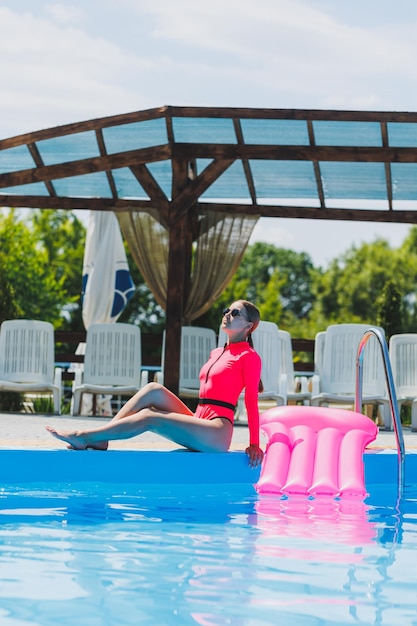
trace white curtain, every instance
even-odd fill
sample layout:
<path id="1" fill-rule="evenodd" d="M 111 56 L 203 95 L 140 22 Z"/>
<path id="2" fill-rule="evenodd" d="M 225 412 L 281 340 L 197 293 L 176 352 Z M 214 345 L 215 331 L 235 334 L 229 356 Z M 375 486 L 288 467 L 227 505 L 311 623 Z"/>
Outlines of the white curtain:
<path id="1" fill-rule="evenodd" d="M 192 320 L 200 316 L 209 309 L 225 288 L 235 272 L 241 260 L 259 216 L 231 215 L 215 211 L 204 211 L 199 216 L 198 236 L 194 244 L 193 261 L 190 280 L 191 290 L 185 307 L 183 324 L 188 324 Z M 136 264 L 159 305 L 165 310 L 167 289 L 169 231 L 158 219 L 157 212 L 152 213 L 130 211 L 116 213 L 122 230 Z"/>

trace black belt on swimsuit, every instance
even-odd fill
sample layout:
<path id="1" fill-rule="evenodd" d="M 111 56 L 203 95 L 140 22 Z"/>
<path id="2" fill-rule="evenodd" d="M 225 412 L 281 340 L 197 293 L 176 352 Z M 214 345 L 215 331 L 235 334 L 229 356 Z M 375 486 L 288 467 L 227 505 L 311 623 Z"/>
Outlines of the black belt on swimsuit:
<path id="1" fill-rule="evenodd" d="M 236 406 L 230 403 L 219 400 L 217 400 L 206 398 L 199 398 L 198 403 L 203 405 L 205 404 L 219 406 L 230 409 L 230 410 L 235 411 Z"/>

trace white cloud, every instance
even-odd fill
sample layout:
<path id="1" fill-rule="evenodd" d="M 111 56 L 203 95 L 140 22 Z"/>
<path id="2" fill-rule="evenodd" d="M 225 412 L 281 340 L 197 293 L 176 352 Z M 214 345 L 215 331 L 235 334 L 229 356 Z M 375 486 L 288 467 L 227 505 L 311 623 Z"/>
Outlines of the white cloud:
<path id="1" fill-rule="evenodd" d="M 311 7 L 309 3 L 298 0 L 260 0 L 256 3 L 240 2 L 233 0 L 212 0 L 208 3 L 191 3 L 187 0 L 178 0 L 174 4 L 169 0 L 155 0 L 151 3 L 142 1 L 137 4 L 139 13 L 145 11 L 153 15 L 155 25 L 151 35 L 161 41 L 171 40 L 200 49 L 232 54 L 237 57 L 253 59 L 254 64 L 261 60 L 268 65 L 281 64 L 283 60 L 291 67 L 302 59 L 304 64 L 319 71 L 321 67 L 315 63 L 316 55 L 332 50 L 332 55 L 326 59 L 326 65 L 335 65 L 337 60 L 345 56 L 357 60 L 364 60 L 362 54 L 365 48 L 368 52 L 365 59 L 379 60 L 381 52 L 390 49 L 383 39 L 366 29 L 344 25 L 321 11 Z"/>
<path id="2" fill-rule="evenodd" d="M 399 12 L 379 13 L 379 20 L 361 18 L 352 9 L 322 0 L 221 0 L 199 3 L 188 0 L 120 0 L 116 3 L 97 0 L 62 2 L 20 0 L 0 3 L 0 38 L 2 98 L 0 102 L 0 137 L 52 125 L 167 104 L 314 108 L 415 109 L 417 105 L 417 79 L 414 61 L 417 55 L 417 41 L 414 22 L 390 19 Z"/>
<path id="3" fill-rule="evenodd" d="M 279 99 L 282 106 L 317 107 L 330 105 L 384 108 L 395 107 L 405 95 L 413 105 L 417 99 L 417 92 L 413 85 L 417 78 L 414 60 L 417 54 L 417 40 L 412 34 L 413 24 L 405 26 L 410 36 L 404 37 L 403 22 L 401 26 L 383 25 L 365 21 L 361 24 L 345 21 L 324 11 L 319 2 L 296 0 L 259 0 L 255 3 L 235 0 L 212 0 L 207 3 L 194 3 L 189 0 L 155 0 L 151 3 L 141 0 L 136 4 L 138 15 L 150 14 L 152 18 L 150 26 L 150 41 L 154 41 L 154 49 L 169 46 L 174 62 L 189 60 L 191 68 L 193 62 L 206 62 L 221 75 L 229 74 L 230 85 L 236 85 L 235 76 L 239 79 L 240 93 L 244 93 L 244 89 L 257 90 L 261 106 L 265 106 L 267 97 L 273 107 Z M 403 81 L 403 91 L 398 89 L 398 81 Z M 393 76 L 396 87 L 386 78 Z"/>
<path id="4" fill-rule="evenodd" d="M 125 79 L 127 74 L 133 75 L 141 70 L 140 60 L 125 53 L 122 48 L 99 37 L 92 36 L 79 29 L 61 25 L 29 13 L 19 14 L 4 8 L 0 8 L 0 53 L 2 57 L 0 68 L 0 82 L 2 86 L 2 96 L 0 103 L 1 136 L 9 136 L 19 127 L 19 133 L 61 123 L 77 121 L 89 116 L 93 117 L 141 108 L 143 104 Z"/>
<path id="5" fill-rule="evenodd" d="M 46 5 L 44 10 L 46 15 L 50 17 L 56 22 L 62 24 L 78 23 L 79 21 L 84 19 L 86 15 L 86 11 L 81 8 L 73 5 L 58 3 L 52 3 Z"/>

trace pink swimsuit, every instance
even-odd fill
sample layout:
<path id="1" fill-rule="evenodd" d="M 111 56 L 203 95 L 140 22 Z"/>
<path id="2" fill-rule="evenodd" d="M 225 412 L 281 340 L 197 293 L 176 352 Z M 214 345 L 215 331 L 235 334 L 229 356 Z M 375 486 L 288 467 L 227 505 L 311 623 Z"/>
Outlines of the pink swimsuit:
<path id="1" fill-rule="evenodd" d="M 224 348 L 217 348 L 212 351 L 208 361 L 200 370 L 200 397 L 225 402 L 235 406 L 241 392 L 245 388 L 245 405 L 247 410 L 250 439 L 251 444 L 259 445 L 259 424 L 258 389 L 261 371 L 261 359 L 255 350 L 245 341 L 230 344 Z M 225 417 L 233 423 L 234 409 L 208 403 L 198 405 L 195 416 L 202 419 L 213 419 L 219 417 Z"/>

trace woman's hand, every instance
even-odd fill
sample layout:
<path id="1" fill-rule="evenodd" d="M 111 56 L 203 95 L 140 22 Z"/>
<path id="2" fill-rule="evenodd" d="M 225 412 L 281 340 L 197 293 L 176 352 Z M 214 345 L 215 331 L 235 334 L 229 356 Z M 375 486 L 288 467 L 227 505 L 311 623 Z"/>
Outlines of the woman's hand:
<path id="1" fill-rule="evenodd" d="M 262 462 L 264 454 L 261 448 L 256 444 L 250 444 L 245 451 L 249 458 L 249 465 L 254 468 L 260 465 Z"/>

